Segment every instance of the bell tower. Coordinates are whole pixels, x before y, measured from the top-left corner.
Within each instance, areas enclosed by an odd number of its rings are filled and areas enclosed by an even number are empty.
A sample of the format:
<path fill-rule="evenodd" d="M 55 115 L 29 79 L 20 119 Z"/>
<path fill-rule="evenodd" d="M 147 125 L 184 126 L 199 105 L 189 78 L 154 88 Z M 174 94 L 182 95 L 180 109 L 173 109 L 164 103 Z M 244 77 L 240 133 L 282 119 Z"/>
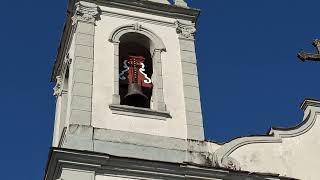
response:
<path fill-rule="evenodd" d="M 52 150 L 48 164 L 45 179 L 50 180 L 56 179 L 73 180 L 109 179 L 112 173 L 96 165 L 99 158 L 113 156 L 121 158 L 133 158 L 158 162 L 181 163 L 185 162 L 188 140 L 204 141 L 203 123 L 201 109 L 195 47 L 195 25 L 200 11 L 189 7 L 184 0 L 175 0 L 173 4 L 166 0 L 88 0 L 84 1 L 68 0 L 68 13 L 56 61 L 53 68 L 52 81 L 56 83 L 54 94 L 57 100 Z M 117 178 L 112 174 L 113 179 L 131 179 L 129 178 Z"/>

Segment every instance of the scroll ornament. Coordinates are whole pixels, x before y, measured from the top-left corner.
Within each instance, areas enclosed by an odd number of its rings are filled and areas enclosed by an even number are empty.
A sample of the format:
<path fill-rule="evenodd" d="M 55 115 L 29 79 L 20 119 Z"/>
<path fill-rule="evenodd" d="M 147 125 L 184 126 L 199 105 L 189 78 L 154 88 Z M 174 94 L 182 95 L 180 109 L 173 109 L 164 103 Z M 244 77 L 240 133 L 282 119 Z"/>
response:
<path fill-rule="evenodd" d="M 241 170 L 240 165 L 240 163 L 233 158 L 229 157 L 225 157 L 224 159 L 223 157 L 222 164 L 224 168 L 226 168 L 234 170 Z"/>
<path fill-rule="evenodd" d="M 90 3 L 83 2 L 80 2 L 76 3 L 76 10 L 74 15 L 72 18 L 73 21 L 73 25 L 77 23 L 78 21 L 87 22 L 85 23 L 90 23 L 94 24 L 96 20 L 98 20 L 100 17 L 100 9 L 97 5 Z"/>
<path fill-rule="evenodd" d="M 57 76 L 56 79 L 56 84 L 54 88 L 53 87 L 54 93 L 53 95 L 56 96 L 60 96 L 61 95 L 63 90 L 62 91 L 62 86 L 63 80 L 61 76 Z"/>
<path fill-rule="evenodd" d="M 63 92 L 63 85 L 66 73 L 66 72 L 68 68 L 72 62 L 72 60 L 73 59 L 69 58 L 69 54 L 68 54 L 65 59 L 63 63 L 60 71 L 60 75 L 56 77 L 56 84 L 54 88 L 53 87 L 54 92 L 53 95 L 57 97 L 57 96 L 61 96 Z"/>
<path fill-rule="evenodd" d="M 180 37 L 188 39 L 194 39 L 194 36 L 196 32 L 195 24 L 193 23 L 189 25 L 190 24 L 184 24 L 179 21 L 177 21 L 175 22 L 176 26 L 176 30 L 177 32 L 180 36 Z"/>

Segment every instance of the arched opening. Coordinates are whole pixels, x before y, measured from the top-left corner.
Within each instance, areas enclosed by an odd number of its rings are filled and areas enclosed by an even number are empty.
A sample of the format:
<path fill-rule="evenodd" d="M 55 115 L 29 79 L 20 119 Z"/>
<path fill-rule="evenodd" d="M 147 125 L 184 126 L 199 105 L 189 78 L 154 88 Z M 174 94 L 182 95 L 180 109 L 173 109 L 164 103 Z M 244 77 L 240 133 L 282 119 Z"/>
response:
<path fill-rule="evenodd" d="M 134 23 L 136 24 L 124 25 L 119 27 L 114 30 L 110 35 L 109 40 L 114 46 L 115 55 L 114 58 L 114 64 L 116 67 L 114 86 L 114 92 L 112 101 L 113 105 L 125 105 L 123 99 L 125 95 L 120 96 L 120 94 L 124 94 L 125 91 L 128 91 L 128 88 L 123 88 L 124 86 L 121 87 L 120 82 L 121 81 L 120 77 L 123 70 L 123 60 L 121 61 L 120 57 L 126 57 L 125 49 L 131 49 L 130 46 L 141 47 L 137 49 L 145 49 L 144 52 L 145 52 L 144 56 L 147 57 L 145 61 L 147 63 L 151 63 L 151 67 L 147 68 L 146 73 L 148 73 L 147 77 L 152 78 L 152 84 L 153 86 L 151 92 L 148 96 L 148 101 L 144 106 L 138 105 L 134 105 L 132 106 L 145 107 L 150 107 L 152 110 L 166 112 L 166 105 L 164 100 L 163 91 L 162 64 L 161 53 L 166 51 L 165 45 L 157 34 L 146 28 L 138 23 Z M 131 45 L 127 45 L 128 48 L 126 48 L 126 44 L 133 44 Z M 150 61 L 148 60 L 148 56 L 150 56 Z M 138 50 L 133 52 L 139 52 Z M 121 108 L 125 108 L 124 106 Z M 127 55 L 128 58 L 128 52 Z"/>
<path fill-rule="evenodd" d="M 150 44 L 151 40 L 147 37 L 141 34 L 133 32 L 129 32 L 121 36 L 120 40 L 119 49 L 119 86 L 120 104 L 123 105 L 133 106 L 137 107 L 150 108 L 150 103 L 152 95 L 153 83 L 151 79 L 153 74 L 153 66 L 152 57 L 150 52 L 152 47 Z"/>

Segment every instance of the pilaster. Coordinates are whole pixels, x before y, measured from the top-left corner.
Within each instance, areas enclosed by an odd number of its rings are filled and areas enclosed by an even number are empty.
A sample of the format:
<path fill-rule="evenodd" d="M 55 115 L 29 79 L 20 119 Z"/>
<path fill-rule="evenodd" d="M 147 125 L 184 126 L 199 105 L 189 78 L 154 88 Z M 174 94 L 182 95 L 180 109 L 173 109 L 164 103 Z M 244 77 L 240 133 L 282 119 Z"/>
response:
<path fill-rule="evenodd" d="M 119 88 L 119 48 L 120 42 L 118 41 L 114 42 L 113 41 L 114 49 L 114 53 L 113 70 L 113 83 L 114 81 L 113 90 L 114 88 L 113 95 L 112 104 L 120 105 L 120 101 Z"/>
<path fill-rule="evenodd" d="M 157 49 L 154 51 L 153 60 L 154 70 L 155 70 L 152 81 L 154 82 L 154 87 L 153 96 L 155 96 L 156 97 L 152 99 L 157 102 L 153 102 L 154 107 L 155 105 L 154 109 L 158 111 L 166 111 L 166 106 L 164 101 L 163 88 L 163 83 L 162 70 L 161 55 L 161 51 L 163 50 Z"/>
<path fill-rule="evenodd" d="M 93 80 L 94 49 L 95 21 L 99 20 L 100 10 L 98 6 L 94 4 L 81 1 L 76 4 L 76 10 L 74 16 L 72 17 L 74 29 L 74 51 L 71 75 L 70 98 L 69 117 L 69 127 L 67 128 L 67 132 L 65 142 L 63 145 L 64 148 L 71 148 L 85 150 L 93 150 L 92 136 L 93 132 L 93 128 L 91 127 L 92 113 L 92 102 Z"/>
<path fill-rule="evenodd" d="M 178 36 L 179 34 L 180 50 L 181 60 L 183 76 L 183 84 L 185 105 L 187 122 L 187 135 L 188 139 L 200 140 L 204 140 L 204 135 L 202 114 L 200 98 L 197 67 L 195 48 L 194 41 L 194 35 L 196 31 L 195 24 L 190 22 L 180 20 L 182 21 L 176 21 L 176 25 Z"/>

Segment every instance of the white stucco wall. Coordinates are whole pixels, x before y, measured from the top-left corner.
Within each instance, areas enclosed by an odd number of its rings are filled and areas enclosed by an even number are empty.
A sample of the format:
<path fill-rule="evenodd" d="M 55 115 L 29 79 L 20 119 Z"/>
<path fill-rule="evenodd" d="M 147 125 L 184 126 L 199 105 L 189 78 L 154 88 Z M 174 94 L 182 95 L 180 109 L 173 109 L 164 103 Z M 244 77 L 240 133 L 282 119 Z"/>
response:
<path fill-rule="evenodd" d="M 134 180 L 134 179 L 127 177 L 123 177 L 109 176 L 105 175 L 107 176 L 100 175 L 97 175 L 95 179 L 96 180 Z"/>
<path fill-rule="evenodd" d="M 320 116 L 315 114 L 315 117 L 310 117 L 307 121 L 312 121 L 312 118 L 316 118 L 314 124 L 311 129 L 301 135 L 293 137 L 282 138 L 282 143 L 258 143 L 242 146 L 235 151 L 229 156 L 235 159 L 239 162 L 242 170 L 253 172 L 260 172 L 278 174 L 284 176 L 296 178 L 304 180 L 316 180 L 320 179 L 319 165 L 320 157 Z M 320 108 L 317 108 L 319 113 Z"/>
<path fill-rule="evenodd" d="M 180 138 L 186 139 L 186 126 L 185 107 L 183 94 L 182 71 L 180 56 L 179 41 L 174 24 L 175 19 L 173 19 L 123 10 L 105 7 L 101 7 L 102 11 L 101 20 L 96 21 L 94 66 L 93 81 L 93 96 L 92 123 L 93 127 L 141 133 L 162 136 Z M 119 72 L 113 68 L 114 56 L 114 47 L 112 43 L 108 41 L 109 36 L 111 35 L 112 31 L 121 26 L 134 24 L 139 21 L 131 16 L 148 18 L 139 22 L 142 26 L 149 29 L 159 36 L 166 46 L 167 52 L 162 52 L 162 65 L 164 89 L 164 99 L 168 109 L 173 119 L 159 120 L 129 116 L 125 116 L 113 114 L 109 108 L 112 103 L 113 87 L 114 83 L 113 75 L 114 71 Z M 116 17 L 104 12 L 115 12 L 118 14 L 129 14 L 131 18 L 127 18 L 122 16 Z M 157 24 L 156 21 L 167 22 L 173 26 L 170 27 Z"/>

